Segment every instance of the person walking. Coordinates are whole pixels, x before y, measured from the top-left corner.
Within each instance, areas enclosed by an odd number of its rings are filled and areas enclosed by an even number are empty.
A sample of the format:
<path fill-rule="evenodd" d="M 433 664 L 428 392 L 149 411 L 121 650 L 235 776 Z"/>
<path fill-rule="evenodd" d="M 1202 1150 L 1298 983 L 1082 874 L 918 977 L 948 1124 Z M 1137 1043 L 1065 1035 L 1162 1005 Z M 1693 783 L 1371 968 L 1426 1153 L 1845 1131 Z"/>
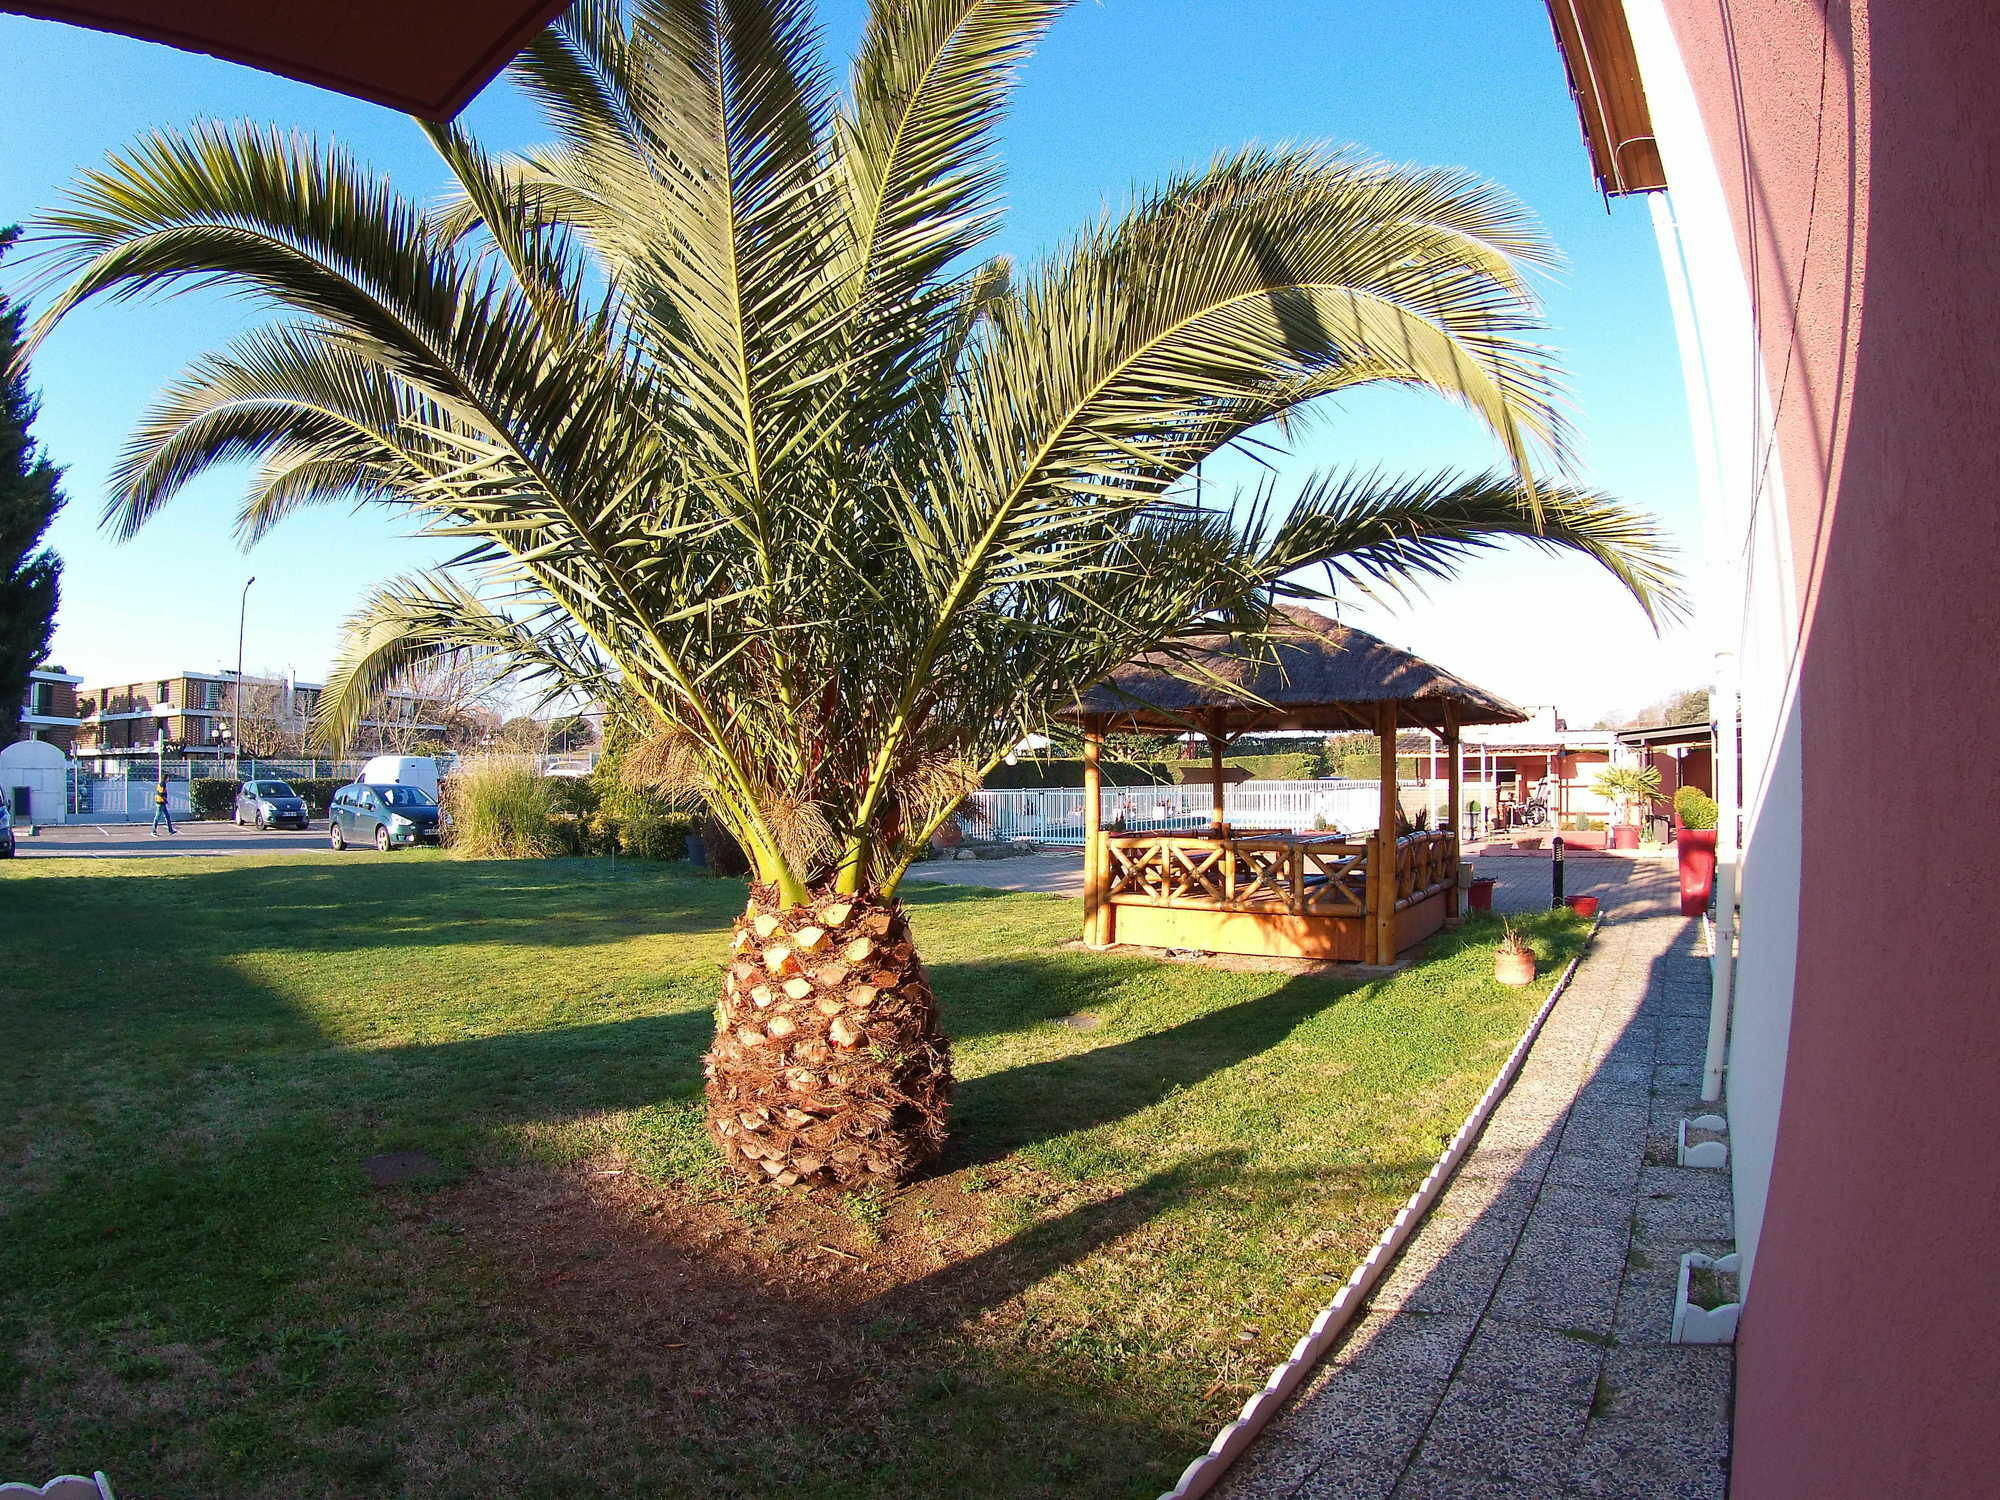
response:
<path fill-rule="evenodd" d="M 154 789 L 155 815 L 151 831 L 154 836 L 159 836 L 160 825 L 164 821 L 167 833 L 171 835 L 177 833 L 171 815 L 166 781 L 157 780 Z"/>

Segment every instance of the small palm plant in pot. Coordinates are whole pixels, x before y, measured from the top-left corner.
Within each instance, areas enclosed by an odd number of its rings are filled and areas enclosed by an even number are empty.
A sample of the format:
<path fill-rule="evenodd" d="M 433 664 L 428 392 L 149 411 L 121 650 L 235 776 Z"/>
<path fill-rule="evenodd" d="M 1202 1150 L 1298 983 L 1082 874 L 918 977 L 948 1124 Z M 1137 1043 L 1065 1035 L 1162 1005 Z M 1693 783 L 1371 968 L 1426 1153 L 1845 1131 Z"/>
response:
<path fill-rule="evenodd" d="M 1537 975 L 1537 960 L 1535 952 L 1523 933 L 1511 923 L 1503 924 L 1502 938 L 1495 951 L 1495 978 L 1500 983 L 1517 987 L 1532 983 Z"/>
<path fill-rule="evenodd" d="M 1655 767 L 1615 766 L 1604 770 L 1593 783 L 1592 791 L 1613 803 L 1615 810 L 1612 844 L 1613 848 L 1637 848 L 1639 821 L 1644 808 L 1661 799 L 1662 789 L 1659 771 Z"/>

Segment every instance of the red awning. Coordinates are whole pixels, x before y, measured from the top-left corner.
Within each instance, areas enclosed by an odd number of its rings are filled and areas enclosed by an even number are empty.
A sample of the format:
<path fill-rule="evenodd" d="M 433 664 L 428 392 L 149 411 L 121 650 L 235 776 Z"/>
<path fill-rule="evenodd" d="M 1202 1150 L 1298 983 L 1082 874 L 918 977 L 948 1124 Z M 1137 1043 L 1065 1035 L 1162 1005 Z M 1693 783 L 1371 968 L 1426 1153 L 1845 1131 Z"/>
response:
<path fill-rule="evenodd" d="M 230 60 L 421 116 L 443 120 L 454 115 L 547 24 L 567 7 L 571 0 L 303 0 L 0 0 L 0 10 L 132 36 Z"/>

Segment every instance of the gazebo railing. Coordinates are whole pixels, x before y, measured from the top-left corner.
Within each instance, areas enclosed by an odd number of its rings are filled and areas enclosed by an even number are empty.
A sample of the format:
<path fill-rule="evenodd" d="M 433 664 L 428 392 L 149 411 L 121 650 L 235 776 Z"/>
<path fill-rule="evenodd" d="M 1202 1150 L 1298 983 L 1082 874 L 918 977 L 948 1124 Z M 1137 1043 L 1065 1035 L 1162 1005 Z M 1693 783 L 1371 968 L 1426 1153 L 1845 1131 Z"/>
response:
<path fill-rule="evenodd" d="M 1449 888 L 1457 879 L 1458 841 L 1451 832 L 1434 831 L 1403 836 L 1398 840 L 1396 866 L 1396 909 L 1401 910 Z"/>
<path fill-rule="evenodd" d="M 1282 913 L 1291 915 L 1360 917 L 1369 913 L 1369 867 L 1376 847 L 1371 840 L 1321 836 L 1162 832 L 1105 835 L 1106 898 L 1113 903 L 1179 908 Z M 1395 908 L 1401 910 L 1449 888 L 1457 878 L 1457 840 L 1442 831 L 1407 835 L 1397 841 Z"/>
<path fill-rule="evenodd" d="M 1299 915 L 1363 915 L 1366 909 L 1369 844 L 1336 836 L 1309 838 L 1266 835 L 1219 837 L 1212 834 L 1142 833 L 1106 835 L 1107 898 L 1115 903 L 1221 910 L 1273 911 Z"/>

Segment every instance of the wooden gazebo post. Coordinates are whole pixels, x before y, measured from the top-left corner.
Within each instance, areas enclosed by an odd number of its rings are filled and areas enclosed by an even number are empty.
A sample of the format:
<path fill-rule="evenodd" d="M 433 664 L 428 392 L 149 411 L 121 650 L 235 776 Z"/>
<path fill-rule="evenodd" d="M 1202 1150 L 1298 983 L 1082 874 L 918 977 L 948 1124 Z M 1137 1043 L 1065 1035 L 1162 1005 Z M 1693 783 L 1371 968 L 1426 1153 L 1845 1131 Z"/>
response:
<path fill-rule="evenodd" d="M 1461 793 L 1461 755 L 1456 706 L 1447 698 L 1444 708 L 1444 744 L 1447 754 L 1447 829 L 1451 836 L 1452 863 L 1447 894 L 1447 914 L 1452 917 L 1460 917 L 1462 896 L 1458 882 L 1458 863 L 1460 847 Z"/>
<path fill-rule="evenodd" d="M 1380 752 L 1380 807 L 1375 849 L 1369 862 L 1376 875 L 1371 884 L 1375 898 L 1371 904 L 1375 961 L 1386 966 L 1395 962 L 1397 921 L 1396 905 L 1398 881 L 1396 868 L 1398 801 L 1396 754 L 1397 710 L 1393 700 L 1377 704 L 1377 728 Z"/>
<path fill-rule="evenodd" d="M 1084 903 L 1083 940 L 1089 946 L 1104 946 L 1103 923 L 1104 889 L 1107 855 L 1103 845 L 1101 826 L 1102 785 L 1100 759 L 1104 736 L 1104 719 L 1093 714 L 1084 720 L 1083 783 L 1084 787 L 1083 827 L 1084 831 Z"/>
<path fill-rule="evenodd" d="M 1212 708 L 1207 717 L 1207 732 L 1211 777 L 1211 821 L 1216 835 L 1221 836 L 1226 830 L 1226 808 L 1223 778 L 1224 764 L 1224 741 L 1222 735 L 1223 710 Z"/>

